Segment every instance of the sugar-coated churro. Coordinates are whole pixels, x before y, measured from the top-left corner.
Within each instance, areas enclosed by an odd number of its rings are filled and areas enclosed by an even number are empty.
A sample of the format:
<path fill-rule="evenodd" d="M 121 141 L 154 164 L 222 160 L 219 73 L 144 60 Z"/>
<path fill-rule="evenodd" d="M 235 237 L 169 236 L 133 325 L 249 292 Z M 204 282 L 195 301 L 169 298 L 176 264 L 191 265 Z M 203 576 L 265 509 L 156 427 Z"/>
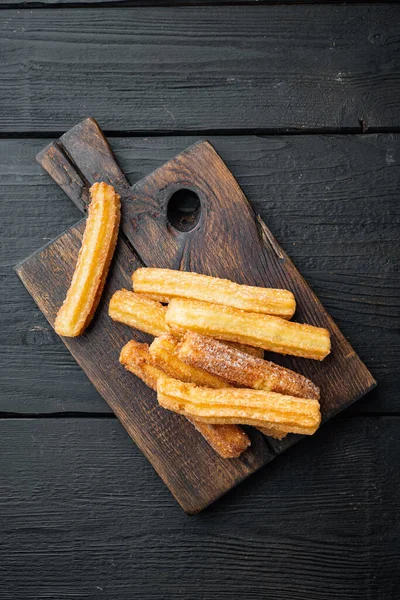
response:
<path fill-rule="evenodd" d="M 187 418 L 217 453 L 224 458 L 235 458 L 241 455 L 250 445 L 250 440 L 241 428 L 235 425 L 205 423 L 187 415 Z M 120 362 L 124 365 L 126 369 L 135 374 L 154 390 L 157 388 L 157 381 L 161 378 L 167 376 L 166 372 L 154 364 L 148 345 L 134 341 L 130 341 L 122 349 L 120 356 Z"/>
<path fill-rule="evenodd" d="M 247 312 L 226 306 L 193 300 L 177 298 L 172 300 L 168 306 L 166 316 L 166 321 L 172 331 L 182 334 L 187 330 L 224 340 L 243 343 L 280 353 L 321 360 L 330 353 L 330 335 L 326 329 L 287 321 L 278 317 Z"/>
<path fill-rule="evenodd" d="M 298 373 L 268 361 L 251 356 L 233 348 L 213 338 L 191 332 L 187 332 L 183 337 L 180 343 L 176 342 L 179 357 L 183 362 L 206 371 L 240 386 L 304 398 L 319 399 L 320 395 L 319 388 L 311 381 Z"/>
<path fill-rule="evenodd" d="M 160 405 L 175 412 L 206 422 L 229 424 L 231 423 L 252 425 L 257 427 L 272 426 L 278 431 L 312 435 L 320 425 L 321 417 L 319 404 L 318 400 L 304 399 L 264 391 L 239 388 L 232 388 L 216 389 L 199 387 L 189 383 L 185 383 L 169 377 L 159 377 L 157 384 L 157 394 Z"/>
<path fill-rule="evenodd" d="M 127 290 L 123 289 L 115 292 L 111 299 L 109 306 L 109 314 L 112 319 L 140 330 L 155 336 L 161 335 L 169 331 L 165 321 L 166 307 L 159 303 L 151 299 Z"/>
<path fill-rule="evenodd" d="M 294 314 L 296 306 L 294 295 L 289 290 L 267 288 L 238 284 L 228 280 L 195 273 L 168 269 L 148 268 L 139 268 L 132 275 L 134 291 L 146 294 L 161 302 L 168 302 L 174 298 L 186 298 L 221 304 L 252 312 L 270 314 L 290 319 Z"/>
<path fill-rule="evenodd" d="M 94 184 L 90 189 L 91 197 L 85 229 L 77 262 L 70 286 L 63 304 L 58 312 L 54 326 L 56 332 L 60 335 L 68 337 L 75 337 L 82 334 L 92 319 L 100 299 L 116 244 L 120 219 L 120 198 L 112 186 L 103 182 Z"/>
<path fill-rule="evenodd" d="M 212 374 L 203 369 L 192 366 L 179 359 L 178 352 L 179 339 L 170 334 L 165 334 L 159 337 L 156 337 L 150 346 L 149 350 L 155 364 L 164 370 L 170 376 L 185 382 L 193 383 L 197 385 L 214 388 L 231 387 L 230 383 L 218 376 Z"/>

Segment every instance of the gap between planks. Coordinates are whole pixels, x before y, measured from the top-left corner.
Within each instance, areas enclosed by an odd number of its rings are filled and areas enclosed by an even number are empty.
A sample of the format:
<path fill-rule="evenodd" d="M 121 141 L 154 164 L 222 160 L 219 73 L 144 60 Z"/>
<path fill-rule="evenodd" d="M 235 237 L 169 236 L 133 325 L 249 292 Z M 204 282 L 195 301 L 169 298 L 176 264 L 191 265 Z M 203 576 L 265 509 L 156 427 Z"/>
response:
<path fill-rule="evenodd" d="M 327 127 L 315 128 L 302 128 L 290 129 L 258 128 L 200 129 L 176 130 L 154 130 L 148 131 L 136 130 L 104 130 L 103 132 L 107 138 L 134 138 L 138 137 L 143 138 L 163 137 L 208 136 L 222 136 L 226 137 L 245 136 L 253 136 L 257 137 L 268 136 L 294 136 L 317 135 L 335 135 L 340 136 L 347 135 L 351 136 L 355 135 L 386 134 L 400 134 L 400 126 L 392 127 L 370 127 L 366 124 L 360 124 L 360 127 L 349 128 L 345 127 L 331 128 Z M 0 132 L 0 139 L 36 139 L 59 138 L 66 132 L 64 130 L 46 130 L 48 131 Z"/>

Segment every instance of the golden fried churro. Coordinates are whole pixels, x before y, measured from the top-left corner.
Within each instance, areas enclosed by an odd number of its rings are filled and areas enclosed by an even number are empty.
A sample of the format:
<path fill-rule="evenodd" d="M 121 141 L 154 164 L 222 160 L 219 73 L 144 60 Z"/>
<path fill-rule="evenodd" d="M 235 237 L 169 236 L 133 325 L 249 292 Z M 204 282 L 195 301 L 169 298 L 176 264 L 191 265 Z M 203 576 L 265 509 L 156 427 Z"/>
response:
<path fill-rule="evenodd" d="M 160 377 L 157 383 L 157 391 L 159 404 L 163 407 L 186 416 L 193 417 L 201 421 L 227 424 L 231 423 L 252 425 L 258 427 L 268 427 L 272 425 L 276 431 L 289 432 L 310 435 L 314 433 L 320 424 L 321 418 L 319 404 L 317 400 L 306 399 L 257 390 L 253 390 L 241 388 L 227 388 L 221 389 L 203 388 L 167 377 Z"/>
<path fill-rule="evenodd" d="M 188 419 L 216 452 L 223 458 L 234 458 L 240 456 L 250 445 L 250 440 L 241 428 L 235 425 L 227 424 L 215 425 L 211 423 L 205 423 L 187 415 Z M 136 375 L 146 383 L 150 387 L 156 391 L 158 379 L 168 376 L 162 369 L 155 365 L 153 360 L 150 354 L 148 345 L 134 341 L 130 341 L 122 349 L 120 356 L 120 361 L 128 370 Z"/>
<path fill-rule="evenodd" d="M 224 340 L 244 343 L 280 353 L 321 360 L 330 353 L 330 338 L 328 330 L 309 325 L 290 322 L 277 317 L 246 312 L 231 307 L 199 301 L 183 299 L 173 299 L 169 304 L 166 315 L 166 321 L 172 331 L 182 334 L 187 330 Z"/>
<path fill-rule="evenodd" d="M 156 336 L 166 333 L 169 329 L 165 321 L 166 307 L 159 303 L 151 299 L 127 290 L 123 289 L 114 293 L 109 304 L 109 314 L 112 319 L 150 334 Z"/>
<path fill-rule="evenodd" d="M 60 335 L 68 337 L 76 337 L 83 333 L 93 317 L 102 293 L 117 240 L 120 217 L 120 198 L 112 186 L 102 183 L 96 183 L 90 188 L 91 198 L 85 230 L 77 262 L 70 286 L 63 304 L 58 312 L 54 326 L 56 332 Z"/>
<path fill-rule="evenodd" d="M 214 388 L 218 389 L 231 386 L 229 382 L 222 378 L 214 375 L 201 368 L 197 368 L 186 363 L 179 359 L 178 348 L 180 344 L 180 340 L 170 334 L 166 334 L 154 339 L 149 349 L 155 365 L 164 370 L 164 373 L 176 379 L 201 386 Z M 281 440 L 285 435 L 281 430 L 276 431 L 272 425 L 269 428 L 265 427 L 260 429 L 264 434 Z M 218 342 L 221 345 L 225 347 L 225 344 Z M 198 334 L 189 334 L 193 336 Z"/>
<path fill-rule="evenodd" d="M 150 334 L 154 336 L 159 336 L 171 332 L 165 321 L 165 317 L 167 308 L 160 303 L 141 294 L 139 294 L 123 289 L 115 292 L 110 301 L 109 308 L 109 314 L 112 319 Z M 238 348 L 243 352 L 247 353 L 253 356 L 263 357 L 264 352 L 262 349 L 232 342 L 226 342 L 226 344 Z"/>
<path fill-rule="evenodd" d="M 275 364 L 249 355 L 228 346 L 215 339 L 188 331 L 183 337 L 178 349 L 178 356 L 183 362 L 223 378 L 236 385 L 298 397 L 315 399 L 319 400 L 320 394 L 319 388 L 311 381 L 298 373 Z"/>
<path fill-rule="evenodd" d="M 148 348 L 155 364 L 164 370 L 170 376 L 185 382 L 193 383 L 197 385 L 214 388 L 231 387 L 231 385 L 224 379 L 218 376 L 212 374 L 201 368 L 197 368 L 180 360 L 178 352 L 179 339 L 170 334 L 165 334 L 156 338 Z"/>
<path fill-rule="evenodd" d="M 230 306 L 247 311 L 274 315 L 289 319 L 293 316 L 296 306 L 293 294 L 288 290 L 265 288 L 243 285 L 227 280 L 195 273 L 179 271 L 169 269 L 147 268 L 139 268 L 132 275 L 134 291 L 146 294 L 161 302 L 169 302 L 174 298 L 186 298 Z"/>

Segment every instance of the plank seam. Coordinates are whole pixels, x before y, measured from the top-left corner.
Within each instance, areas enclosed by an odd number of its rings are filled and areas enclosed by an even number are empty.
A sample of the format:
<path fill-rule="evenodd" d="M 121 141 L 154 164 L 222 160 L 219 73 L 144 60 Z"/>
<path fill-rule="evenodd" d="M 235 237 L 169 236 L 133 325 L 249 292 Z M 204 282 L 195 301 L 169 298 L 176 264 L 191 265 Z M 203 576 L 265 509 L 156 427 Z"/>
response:
<path fill-rule="evenodd" d="M 366 127 L 364 121 L 359 128 L 312 128 L 290 129 L 281 128 L 273 129 L 248 128 L 244 129 L 239 128 L 219 129 L 163 130 L 140 131 L 124 130 L 104 130 L 105 137 L 114 138 L 157 137 L 202 136 L 223 136 L 227 137 L 242 136 L 254 136 L 258 137 L 319 135 L 336 135 L 340 136 L 347 135 L 390 134 L 400 134 L 400 126 L 386 127 Z M 0 132 L 0 139 L 35 139 L 60 138 L 66 131 L 42 131 L 36 131 L 14 132 L 10 131 Z"/>

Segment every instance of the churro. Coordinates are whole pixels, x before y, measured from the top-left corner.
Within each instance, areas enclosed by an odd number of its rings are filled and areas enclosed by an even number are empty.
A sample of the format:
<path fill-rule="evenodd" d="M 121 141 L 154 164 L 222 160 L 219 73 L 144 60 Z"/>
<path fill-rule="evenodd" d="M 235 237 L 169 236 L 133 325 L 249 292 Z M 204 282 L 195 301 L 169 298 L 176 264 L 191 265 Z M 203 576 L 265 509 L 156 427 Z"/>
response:
<path fill-rule="evenodd" d="M 164 370 L 170 376 L 185 382 L 193 383 L 197 385 L 214 388 L 232 387 L 226 380 L 203 369 L 184 362 L 178 357 L 178 351 L 179 339 L 170 334 L 165 334 L 159 337 L 156 337 L 150 346 L 149 350 L 155 364 Z"/>
<path fill-rule="evenodd" d="M 228 346 L 215 339 L 188 331 L 183 337 L 178 349 L 178 356 L 183 362 L 229 381 L 235 385 L 298 397 L 315 399 L 319 400 L 320 394 L 319 388 L 311 381 L 305 377 L 293 371 L 265 360 L 256 358 Z"/>
<path fill-rule="evenodd" d="M 149 349 L 154 362 L 159 368 L 163 369 L 165 374 L 184 382 L 193 383 L 197 385 L 219 389 L 226 387 L 231 387 L 231 383 L 221 377 L 213 375 L 202 368 L 197 368 L 179 359 L 179 355 L 180 339 L 168 334 L 155 338 Z M 259 428 L 264 434 L 281 440 L 286 435 L 281 430 L 277 431 L 271 424 L 269 427 Z M 184 334 L 187 335 L 198 335 L 196 334 Z M 220 343 L 224 348 L 225 344 Z M 248 354 L 242 353 L 245 357 Z"/>
<path fill-rule="evenodd" d="M 102 293 L 116 244 L 120 219 L 120 198 L 112 186 L 102 183 L 94 183 L 90 190 L 91 198 L 85 230 L 77 262 L 70 286 L 63 304 L 58 312 L 54 326 L 56 332 L 60 335 L 68 337 L 75 337 L 81 335 L 89 324 L 95 312 Z"/>
<path fill-rule="evenodd" d="M 327 330 L 319 327 L 287 321 L 278 317 L 247 312 L 230 307 L 206 302 L 178 298 L 172 300 L 168 306 L 166 316 L 166 321 L 172 331 L 182 335 L 187 330 L 220 339 L 247 344 L 283 354 L 289 354 L 306 358 L 321 360 L 330 353 L 330 336 Z"/>
<path fill-rule="evenodd" d="M 160 303 L 141 294 L 122 289 L 115 292 L 110 301 L 109 308 L 109 314 L 112 319 L 145 332 L 156 337 L 165 334 L 171 331 L 166 323 L 165 318 L 167 308 Z M 264 352 L 262 349 L 232 342 L 226 342 L 227 344 L 253 356 L 262 357 Z"/>
<path fill-rule="evenodd" d="M 187 418 L 217 453 L 224 458 L 234 458 L 240 456 L 250 445 L 250 440 L 241 428 L 235 425 L 227 424 L 218 424 L 206 423 L 188 415 Z M 124 365 L 126 369 L 135 374 L 154 390 L 157 388 L 157 382 L 159 379 L 167 376 L 166 372 L 154 364 L 148 345 L 134 341 L 130 341 L 122 349 L 120 356 L 120 362 Z"/>
<path fill-rule="evenodd" d="M 201 421 L 225 424 L 243 424 L 252 425 L 257 427 L 272 426 L 278 431 L 312 435 L 317 429 L 321 420 L 320 408 L 317 400 L 305 399 L 269 392 L 239 388 L 232 388 L 216 389 L 199 387 L 189 383 L 185 383 L 169 377 L 159 377 L 157 384 L 157 392 L 159 404 L 165 408 L 186 416 L 193 417 Z"/>
<path fill-rule="evenodd" d="M 123 289 L 115 292 L 111 299 L 109 306 L 109 314 L 112 319 L 140 330 L 155 336 L 161 335 L 169 331 L 165 321 L 166 307 L 159 303 L 151 299 L 127 290 Z"/>
<path fill-rule="evenodd" d="M 147 268 L 139 268 L 132 274 L 133 288 L 135 292 L 143 293 L 159 301 L 168 303 L 174 298 L 184 298 L 209 302 L 224 305 L 251 312 L 269 314 L 289 319 L 293 316 L 296 306 L 294 295 L 288 290 L 257 287 L 239 284 L 228 280 L 190 272 L 177 271 L 169 269 Z"/>

